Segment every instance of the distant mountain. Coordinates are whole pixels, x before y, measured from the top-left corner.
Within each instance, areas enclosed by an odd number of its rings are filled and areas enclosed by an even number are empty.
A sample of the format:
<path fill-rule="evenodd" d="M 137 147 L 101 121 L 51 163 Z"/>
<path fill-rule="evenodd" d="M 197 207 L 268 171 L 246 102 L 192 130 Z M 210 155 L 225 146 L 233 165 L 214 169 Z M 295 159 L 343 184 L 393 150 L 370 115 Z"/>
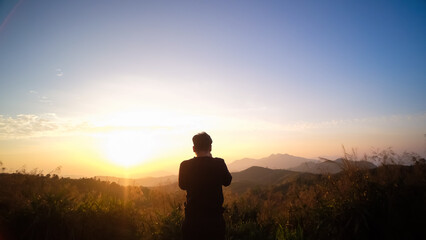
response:
<path fill-rule="evenodd" d="M 347 160 L 340 158 L 333 161 L 329 160 L 322 162 L 309 162 L 303 163 L 296 167 L 290 168 L 289 170 L 300 172 L 304 172 L 318 174 L 325 174 L 329 173 L 332 174 L 340 172 L 344 169 L 353 167 L 360 169 L 371 169 L 377 167 L 373 163 L 366 161 L 353 161 Z"/>
<path fill-rule="evenodd" d="M 233 178 L 232 183 L 230 186 L 232 192 L 241 193 L 246 191 L 247 189 L 259 186 L 274 185 L 278 185 L 287 183 L 293 181 L 300 176 L 312 176 L 312 174 L 307 173 L 303 173 L 292 171 L 280 169 L 272 169 L 254 166 L 242 171 L 232 173 Z"/>
<path fill-rule="evenodd" d="M 233 178 L 231 186 L 231 190 L 235 192 L 243 192 L 249 188 L 260 186 L 282 184 L 293 180 L 302 175 L 313 176 L 310 174 L 324 174 L 328 173 L 332 174 L 337 173 L 348 167 L 355 167 L 361 169 L 371 169 L 377 167 L 373 164 L 366 161 L 350 161 L 340 158 L 334 161 L 329 160 L 322 162 L 314 160 L 293 156 L 286 154 L 274 154 L 266 158 L 258 159 L 244 159 L 228 164 L 228 168 L 231 172 Z M 178 175 L 171 175 L 162 177 L 151 177 L 131 179 L 107 176 L 98 176 L 94 178 L 103 181 L 114 182 L 121 185 L 128 186 L 141 186 L 150 187 L 163 186 L 177 183 L 178 179 Z M 245 168 L 242 170 L 235 170 Z M 269 168 L 264 166 L 270 166 Z M 288 168 L 287 170 L 282 168 Z"/>
<path fill-rule="evenodd" d="M 98 179 L 102 181 L 112 182 L 125 186 L 140 186 L 151 187 L 167 185 L 178 182 L 178 177 L 175 175 L 168 175 L 170 176 L 158 177 L 151 177 L 132 179 L 123 178 L 107 176 L 97 176 L 93 178 Z"/>
<path fill-rule="evenodd" d="M 299 166 L 300 164 L 308 162 L 318 162 L 320 161 L 294 156 L 287 154 L 273 154 L 268 157 L 259 159 L 246 158 L 232 162 L 232 163 L 228 164 L 228 168 L 231 172 L 235 171 L 241 171 L 249 168 L 253 166 L 257 166 L 266 168 L 275 169 L 287 169 Z"/>
<path fill-rule="evenodd" d="M 271 169 L 260 167 L 252 167 L 240 172 L 231 172 L 233 178 L 231 186 L 233 190 L 237 189 L 239 192 L 242 188 L 244 190 L 249 187 L 267 185 L 275 184 L 279 184 L 287 181 L 301 174 L 302 173 L 286 170 Z M 163 186 L 172 184 L 176 184 L 178 180 L 178 176 L 174 175 L 172 175 L 165 177 L 152 177 L 132 179 L 121 178 L 117 177 L 105 176 L 98 176 L 94 178 L 102 181 L 113 182 L 125 186 L 139 186 L 152 187 Z"/>
<path fill-rule="evenodd" d="M 290 177 L 296 176 L 300 174 L 300 173 L 292 171 L 280 169 L 272 169 L 254 166 L 242 171 L 238 172 L 232 172 L 233 179 L 232 183 L 241 182 L 250 182 L 255 183 L 261 185 L 265 185 L 282 183 L 282 182 Z"/>
<path fill-rule="evenodd" d="M 154 171 L 146 173 L 138 177 L 140 178 L 157 177 L 166 177 L 174 175 L 174 173 L 170 171 L 158 170 L 159 171 Z"/>

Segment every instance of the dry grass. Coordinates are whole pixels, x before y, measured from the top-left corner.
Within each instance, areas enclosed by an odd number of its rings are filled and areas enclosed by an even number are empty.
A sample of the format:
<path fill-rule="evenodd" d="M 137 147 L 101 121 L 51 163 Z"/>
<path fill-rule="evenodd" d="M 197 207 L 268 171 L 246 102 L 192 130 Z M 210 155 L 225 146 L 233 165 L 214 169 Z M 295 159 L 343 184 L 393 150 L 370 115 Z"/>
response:
<path fill-rule="evenodd" d="M 234 194 L 225 188 L 225 217 L 227 224 L 227 239 L 278 239 L 420 239 L 426 236 L 424 228 L 426 211 L 426 162 L 415 154 L 404 154 L 399 156 L 390 151 L 386 150 L 362 159 L 377 161 L 381 167 L 371 170 L 360 169 L 349 163 L 353 160 L 357 160 L 355 151 L 343 157 L 347 160 L 342 172 L 332 175 L 302 175 L 294 181 L 285 184 L 251 189 L 243 194 Z M 81 179 L 77 180 L 61 178 L 54 174 L 44 175 L 36 171 L 28 173 L 0 174 L 0 239 L 174 239 L 180 239 L 180 227 L 183 217 L 184 192 L 175 185 L 155 188 L 135 187 L 125 187 L 112 183 L 102 182 L 92 179 Z M 408 159 L 414 163 L 409 166 L 400 165 Z"/>

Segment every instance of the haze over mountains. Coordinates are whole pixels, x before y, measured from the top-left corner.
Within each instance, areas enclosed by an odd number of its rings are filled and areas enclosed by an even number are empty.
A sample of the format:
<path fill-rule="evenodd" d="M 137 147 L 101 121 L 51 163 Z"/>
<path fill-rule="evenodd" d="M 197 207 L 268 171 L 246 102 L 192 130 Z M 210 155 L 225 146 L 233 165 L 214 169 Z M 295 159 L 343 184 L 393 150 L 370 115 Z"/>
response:
<path fill-rule="evenodd" d="M 230 172 L 235 172 L 244 170 L 250 168 L 248 167 L 256 166 L 273 169 L 287 169 L 296 167 L 304 163 L 309 162 L 316 163 L 320 161 L 316 160 L 300 157 L 294 156 L 287 154 L 273 154 L 267 157 L 259 159 L 246 158 L 239 160 L 237 160 L 227 165 Z"/>
<path fill-rule="evenodd" d="M 139 186 L 152 187 L 164 185 L 172 184 L 178 181 L 178 176 L 176 175 L 167 175 L 169 176 L 153 177 L 148 177 L 132 179 L 116 177 L 108 176 L 95 176 L 94 178 L 102 181 L 113 182 L 125 186 Z"/>
<path fill-rule="evenodd" d="M 231 172 L 235 172 L 242 171 L 251 167 L 255 166 L 272 169 L 285 169 L 298 172 L 302 172 L 318 174 L 325 174 L 329 173 L 332 174 L 337 173 L 348 167 L 354 167 L 364 169 L 369 169 L 377 167 L 373 163 L 366 161 L 352 161 L 339 158 L 333 161 L 329 160 L 322 161 L 289 155 L 290 154 L 273 154 L 268 157 L 257 159 L 246 158 L 232 162 L 233 163 L 228 164 L 228 168 Z"/>
<path fill-rule="evenodd" d="M 263 185 L 284 183 L 302 174 L 332 174 L 337 173 L 348 167 L 354 167 L 362 169 L 371 169 L 376 167 L 373 163 L 365 161 L 351 161 L 340 158 L 333 161 L 330 160 L 322 161 L 293 156 L 288 154 L 273 154 L 268 157 L 257 159 L 245 158 L 228 164 L 228 168 L 232 174 L 233 180 L 232 189 L 239 192 L 243 191 L 250 187 Z M 94 178 L 104 181 L 114 182 L 121 185 L 127 185 L 151 187 L 173 184 L 177 183 L 178 179 L 178 175 L 167 175 L 169 176 L 139 178 L 135 179 L 129 179 L 105 176 L 98 176 Z"/>
<path fill-rule="evenodd" d="M 351 161 L 340 158 L 333 161 L 327 160 L 323 162 L 307 162 L 303 163 L 296 167 L 290 168 L 288 169 L 293 171 L 310 173 L 319 174 L 328 174 L 326 173 L 332 174 L 340 172 L 344 169 L 354 167 L 360 169 L 371 169 L 377 167 L 373 163 L 366 161 Z"/>

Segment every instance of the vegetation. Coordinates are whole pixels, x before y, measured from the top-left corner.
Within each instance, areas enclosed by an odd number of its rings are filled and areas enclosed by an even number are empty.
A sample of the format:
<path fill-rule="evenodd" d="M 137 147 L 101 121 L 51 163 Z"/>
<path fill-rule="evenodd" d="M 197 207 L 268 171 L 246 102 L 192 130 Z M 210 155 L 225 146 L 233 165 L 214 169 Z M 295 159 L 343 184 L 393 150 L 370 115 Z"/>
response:
<path fill-rule="evenodd" d="M 379 168 L 365 170 L 352 166 L 348 160 L 342 172 L 332 175 L 302 174 L 284 183 L 252 187 L 244 193 L 232 192 L 229 188 L 225 188 L 225 219 L 227 223 L 227 239 L 269 239 L 273 240 L 292 239 L 425 239 L 426 209 L 426 165 L 424 159 L 412 154 L 398 156 L 390 151 L 383 151 L 369 158 L 381 163 Z M 56 175 L 44 175 L 33 171 L 33 173 L 0 174 L 0 239 L 181 239 L 180 227 L 183 219 L 183 204 L 186 194 L 178 188 L 176 184 L 151 188 L 130 186 L 126 187 L 93 179 L 76 179 L 60 178 Z M 404 158 L 409 158 L 414 164 L 407 166 L 397 164 Z M 356 155 L 345 155 L 346 160 L 353 159 Z"/>

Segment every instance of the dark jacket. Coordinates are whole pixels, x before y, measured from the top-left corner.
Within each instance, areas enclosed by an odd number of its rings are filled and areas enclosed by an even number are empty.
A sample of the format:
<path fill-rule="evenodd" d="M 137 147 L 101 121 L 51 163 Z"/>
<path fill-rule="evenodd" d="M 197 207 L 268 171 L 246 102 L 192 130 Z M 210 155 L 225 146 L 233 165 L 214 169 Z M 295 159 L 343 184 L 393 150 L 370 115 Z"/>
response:
<path fill-rule="evenodd" d="M 189 160 L 183 161 L 180 166 L 179 173 L 179 187 L 182 189 L 187 191 L 187 199 L 185 208 L 187 217 L 189 215 L 202 215 L 204 216 L 220 214 L 224 211 L 222 209 L 223 200 L 222 186 L 229 186 L 231 182 L 232 178 L 223 159 L 219 158 L 205 157 L 196 157 Z"/>

